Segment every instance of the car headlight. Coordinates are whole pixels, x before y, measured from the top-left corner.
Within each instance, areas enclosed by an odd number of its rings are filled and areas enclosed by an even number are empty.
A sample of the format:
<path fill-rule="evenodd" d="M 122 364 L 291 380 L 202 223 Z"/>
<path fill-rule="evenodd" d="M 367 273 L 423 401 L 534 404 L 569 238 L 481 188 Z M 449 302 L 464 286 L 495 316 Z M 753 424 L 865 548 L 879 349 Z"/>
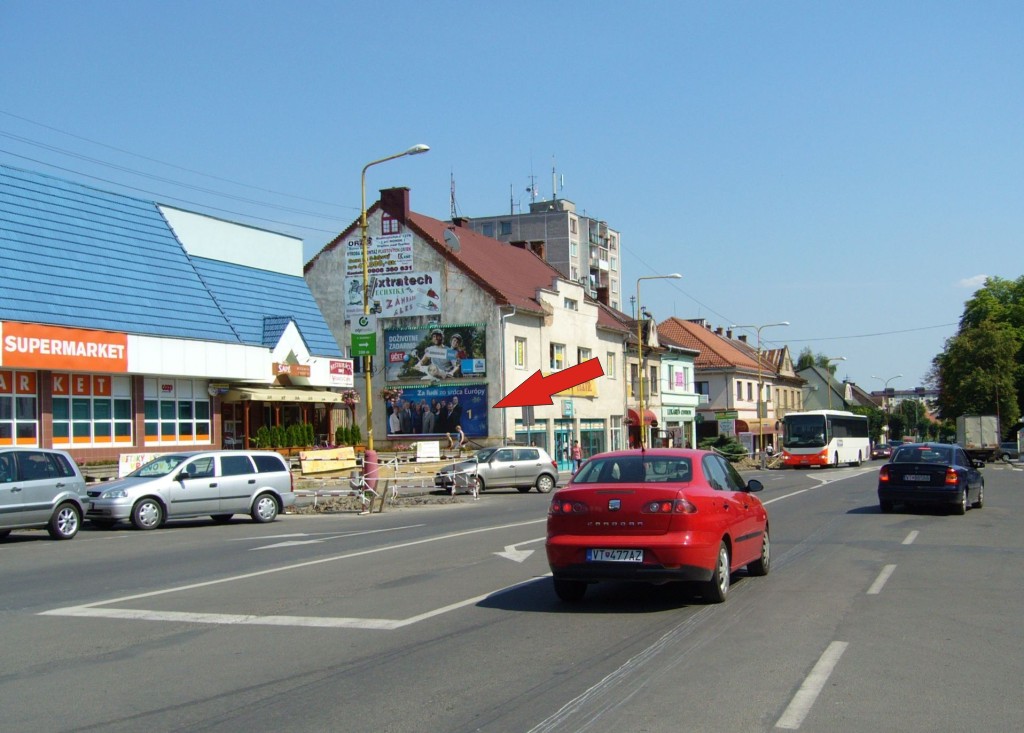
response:
<path fill-rule="evenodd" d="M 100 496 L 101 499 L 113 499 L 126 498 L 127 494 L 126 490 L 122 489 L 110 489 L 103 492 Z"/>

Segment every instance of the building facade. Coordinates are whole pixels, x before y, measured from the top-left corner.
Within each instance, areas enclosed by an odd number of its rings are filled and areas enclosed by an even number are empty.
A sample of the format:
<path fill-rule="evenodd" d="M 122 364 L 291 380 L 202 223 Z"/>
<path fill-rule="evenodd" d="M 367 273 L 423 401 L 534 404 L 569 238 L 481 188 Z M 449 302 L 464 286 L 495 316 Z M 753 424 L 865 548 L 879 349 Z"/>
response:
<path fill-rule="evenodd" d="M 344 360 L 301 276 L 302 242 L 294 238 L 8 166 L 0 166 L 0 198 L 4 212 L 0 230 L 0 411 L 0 444 L 65 448 L 80 462 L 115 460 L 123 456 L 195 447 L 247 445 L 260 425 L 307 421 L 325 435 L 344 415 L 336 389 L 352 385 L 351 362 Z"/>
<path fill-rule="evenodd" d="M 548 201 L 531 202 L 528 213 L 476 217 L 466 221 L 466 226 L 487 237 L 524 246 L 534 251 L 554 267 L 567 279 L 582 284 L 590 297 L 602 300 L 616 310 L 622 310 L 620 233 L 608 226 L 606 222 L 578 213 L 574 202 L 564 199 L 555 198 Z"/>

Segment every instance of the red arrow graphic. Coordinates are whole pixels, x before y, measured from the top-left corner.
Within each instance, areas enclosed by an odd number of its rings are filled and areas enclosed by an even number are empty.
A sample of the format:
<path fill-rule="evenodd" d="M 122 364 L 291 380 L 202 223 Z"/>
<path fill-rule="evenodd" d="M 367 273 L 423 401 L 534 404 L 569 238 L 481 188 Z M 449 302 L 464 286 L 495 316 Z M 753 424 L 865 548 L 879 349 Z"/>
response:
<path fill-rule="evenodd" d="M 503 408 L 536 405 L 553 405 L 551 396 L 601 376 L 605 374 L 598 358 L 592 358 L 586 361 L 545 377 L 539 370 L 493 406 L 497 408 Z"/>

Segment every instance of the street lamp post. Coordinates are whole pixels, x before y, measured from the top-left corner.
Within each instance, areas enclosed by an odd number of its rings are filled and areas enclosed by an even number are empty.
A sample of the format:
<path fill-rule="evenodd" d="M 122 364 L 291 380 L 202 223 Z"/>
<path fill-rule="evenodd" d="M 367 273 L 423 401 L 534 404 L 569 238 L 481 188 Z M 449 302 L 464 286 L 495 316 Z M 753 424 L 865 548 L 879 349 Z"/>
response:
<path fill-rule="evenodd" d="M 639 439 L 640 447 L 643 448 L 644 444 L 645 411 L 643 397 L 644 362 L 643 353 L 642 322 L 642 313 L 640 293 L 640 284 L 642 280 L 665 279 L 681 279 L 682 275 L 678 273 L 664 275 L 642 276 L 637 279 L 637 291 L 636 296 L 638 367 L 638 407 Z"/>
<path fill-rule="evenodd" d="M 826 359 L 826 372 L 827 386 L 829 410 L 833 409 L 832 408 L 831 394 L 832 390 L 832 377 L 830 367 L 833 362 L 844 361 L 847 359 L 844 355 L 839 357 L 830 357 Z"/>
<path fill-rule="evenodd" d="M 764 328 L 790 325 L 788 321 L 782 321 L 782 322 L 758 325 L 732 325 L 729 329 L 749 328 L 756 328 L 757 348 L 758 382 L 758 395 L 756 405 L 756 409 L 759 426 L 759 437 L 758 450 L 762 468 L 765 468 L 763 421 L 767 416 L 762 414 L 763 392 L 763 387 L 761 337 L 761 330 Z"/>
<path fill-rule="evenodd" d="M 369 315 L 369 297 L 368 230 L 366 200 L 366 173 L 370 167 L 405 156 L 420 154 L 426 152 L 431 148 L 423 143 L 413 146 L 402 152 L 373 161 L 365 165 L 362 170 L 361 181 L 361 214 L 360 218 L 362 267 L 363 279 L 363 315 Z M 367 428 L 367 450 L 374 451 L 373 428 L 372 363 L 372 356 L 364 356 L 363 360 L 366 390 Z M 376 333 L 373 338 L 376 342 Z"/>
<path fill-rule="evenodd" d="M 887 379 L 872 374 L 872 378 L 880 380 L 884 382 L 883 395 L 883 404 L 886 415 L 886 433 L 891 432 L 890 401 L 887 394 L 889 382 L 895 379 L 902 378 L 903 374 L 898 374 Z"/>

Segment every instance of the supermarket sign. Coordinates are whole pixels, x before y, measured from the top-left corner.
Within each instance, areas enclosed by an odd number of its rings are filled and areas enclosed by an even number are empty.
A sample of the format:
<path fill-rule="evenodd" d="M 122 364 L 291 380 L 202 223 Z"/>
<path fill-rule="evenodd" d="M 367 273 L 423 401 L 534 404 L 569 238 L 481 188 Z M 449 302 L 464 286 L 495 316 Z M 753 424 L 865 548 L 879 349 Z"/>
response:
<path fill-rule="evenodd" d="M 92 371 L 114 373 L 127 372 L 127 334 L 52 326 L 0 321 L 0 366 L 55 370 Z"/>

